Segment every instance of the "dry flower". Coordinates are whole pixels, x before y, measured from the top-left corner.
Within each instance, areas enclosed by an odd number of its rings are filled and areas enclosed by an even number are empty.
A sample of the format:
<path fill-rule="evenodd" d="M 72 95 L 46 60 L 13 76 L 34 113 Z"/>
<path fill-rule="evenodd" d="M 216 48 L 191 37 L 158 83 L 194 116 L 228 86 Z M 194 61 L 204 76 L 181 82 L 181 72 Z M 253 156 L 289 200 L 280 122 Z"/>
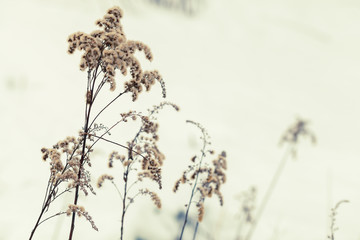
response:
<path fill-rule="evenodd" d="M 180 179 L 177 180 L 173 189 L 174 192 L 177 192 L 180 184 L 188 184 L 192 186 L 192 190 L 189 201 L 187 205 L 184 222 L 179 239 L 182 239 L 185 227 L 186 226 L 190 207 L 194 200 L 193 199 L 197 196 L 196 205 L 198 209 L 198 221 L 197 226 L 200 221 L 202 221 L 205 211 L 204 204 L 205 199 L 212 197 L 213 194 L 217 195 L 221 206 L 223 205 L 223 197 L 219 187 L 226 182 L 225 171 L 227 167 L 226 160 L 226 152 L 224 151 L 219 154 L 212 162 L 212 166 L 205 162 L 206 153 L 214 154 L 214 150 L 208 150 L 206 146 L 210 145 L 209 136 L 205 128 L 198 123 L 188 120 L 187 122 L 192 124 L 201 129 L 203 145 L 200 156 L 194 156 L 190 159 L 191 163 L 183 173 Z M 197 227 L 196 228 L 194 236 L 196 235 Z"/>
<path fill-rule="evenodd" d="M 66 210 L 66 215 L 69 216 L 73 213 L 76 213 L 79 217 L 83 216 L 85 217 L 87 221 L 89 221 L 91 225 L 94 230 L 98 231 L 98 229 L 94 222 L 92 218 L 86 210 L 85 212 L 85 208 L 82 206 L 75 205 L 73 204 L 69 204 L 67 211 Z"/>
<path fill-rule="evenodd" d="M 103 182 L 107 179 L 112 181 L 114 179 L 113 176 L 107 175 L 108 174 L 104 174 L 100 176 L 97 183 L 98 188 L 102 187 Z"/>
<path fill-rule="evenodd" d="M 154 203 L 156 207 L 160 209 L 161 207 L 161 201 L 157 194 L 154 192 L 150 191 L 147 189 L 140 189 L 140 193 L 143 195 L 148 195 L 152 198 L 151 199 Z"/>
<path fill-rule="evenodd" d="M 102 185 L 104 179 L 110 179 L 118 192 L 122 202 L 121 231 L 121 240 L 123 237 L 123 230 L 125 215 L 129 207 L 135 200 L 138 195 L 149 195 L 157 208 L 161 208 L 161 201 L 158 195 L 154 192 L 147 189 L 137 187 L 138 191 L 134 194 L 134 189 L 138 184 L 146 179 L 156 183 L 161 190 L 162 186 L 162 167 L 165 157 L 164 155 L 157 146 L 159 125 L 156 120 L 155 114 L 165 106 L 170 106 L 176 110 L 180 110 L 175 104 L 168 102 L 163 102 L 149 110 L 149 114 L 145 117 L 143 114 L 132 111 L 120 114 L 121 118 L 120 122 L 127 122 L 127 120 L 140 121 L 141 125 L 139 129 L 132 140 L 123 145 L 113 142 L 124 149 L 125 154 L 122 154 L 116 151 L 111 152 L 108 162 L 108 165 L 111 169 L 114 165 L 113 163 L 116 158 L 122 162 L 123 172 L 121 180 L 121 184 L 123 184 L 122 191 L 118 187 L 113 177 L 105 174 L 100 177 L 98 182 L 98 186 Z M 129 174 L 134 171 L 137 171 L 137 178 L 134 182 L 130 182 Z"/>
<path fill-rule="evenodd" d="M 91 71 L 99 67 L 104 75 L 103 83 L 110 83 L 110 90 L 113 91 L 117 88 L 115 78 L 117 69 L 119 69 L 122 75 L 126 76 L 128 68 L 132 78 L 124 83 L 126 91 L 131 92 L 133 101 L 137 99 L 144 87 L 146 91 L 150 90 L 157 80 L 162 88 L 163 97 L 166 96 L 165 84 L 161 76 L 157 70 L 151 71 L 143 71 L 139 61 L 134 55 L 136 50 L 144 52 L 146 58 L 151 61 L 153 58 L 150 48 L 142 42 L 138 41 L 127 40 L 122 28 L 120 21 L 123 15 L 122 10 L 118 7 L 113 7 L 107 11 L 107 14 L 101 19 L 95 22 L 103 30 L 97 30 L 89 34 L 81 32 L 77 32 L 69 36 L 68 41 L 69 44 L 68 51 L 71 55 L 76 50 L 84 51 L 80 63 L 80 70 L 84 71 L 87 69 Z M 93 96 L 88 91 L 87 98 L 87 102 L 93 101 Z"/>
<path fill-rule="evenodd" d="M 308 128 L 309 122 L 302 119 L 298 118 L 294 124 L 287 129 L 283 135 L 280 140 L 279 145 L 282 145 L 283 143 L 287 143 L 292 146 L 291 152 L 294 158 L 296 157 L 297 153 L 296 149 L 296 145 L 298 144 L 300 136 L 305 137 L 310 137 L 311 140 L 314 145 L 316 142 L 316 137 L 314 133 L 309 129 Z"/>

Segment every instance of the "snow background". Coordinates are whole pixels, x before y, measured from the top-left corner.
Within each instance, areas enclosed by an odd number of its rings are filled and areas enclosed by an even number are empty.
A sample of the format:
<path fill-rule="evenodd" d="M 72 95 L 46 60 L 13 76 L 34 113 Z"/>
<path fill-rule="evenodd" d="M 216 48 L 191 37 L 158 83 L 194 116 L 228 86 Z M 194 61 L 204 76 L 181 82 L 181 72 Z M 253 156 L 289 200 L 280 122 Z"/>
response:
<path fill-rule="evenodd" d="M 0 138 L 0 201 L 1 205 L 0 224 L 0 239 L 27 239 L 39 213 L 48 174 L 48 165 L 41 161 L 40 147 L 48 147 L 67 136 L 76 134 L 83 121 L 83 92 L 86 76 L 78 70 L 80 53 L 69 56 L 66 52 L 68 35 L 77 31 L 91 32 L 95 28 L 94 21 L 102 17 L 108 8 L 118 4 L 125 12 L 122 23 L 128 39 L 141 40 L 153 49 L 154 59 L 151 64 L 142 64 L 148 69 L 159 69 L 166 82 L 168 99 L 181 107 L 181 113 L 166 110 L 160 114 L 160 145 L 167 157 L 164 168 L 164 191 L 160 194 L 164 208 L 158 213 L 148 199 L 138 200 L 129 212 L 125 228 L 126 239 L 134 239 L 136 235 L 150 239 L 173 239 L 181 230 L 174 217 L 187 201 L 189 193 L 184 185 L 178 195 L 171 192 L 174 183 L 200 146 L 198 129 L 184 123 L 187 118 L 202 123 L 212 137 L 213 148 L 218 152 L 224 149 L 228 155 L 228 181 L 222 188 L 226 203 L 221 209 L 216 198 L 206 201 L 206 214 L 200 226 L 199 232 L 209 232 L 214 239 L 234 239 L 237 225 L 236 216 L 239 206 L 236 196 L 253 185 L 257 186 L 261 198 L 285 150 L 278 147 L 278 140 L 285 129 L 299 116 L 311 121 L 311 127 L 319 140 L 315 147 L 307 141 L 300 142 L 297 160 L 288 162 L 254 235 L 253 240 L 310 239 L 327 239 L 329 209 L 339 200 L 347 199 L 351 202 L 341 206 L 337 220 L 337 239 L 360 239 L 358 219 L 360 215 L 359 137 L 360 133 L 359 97 L 360 61 L 360 3 L 356 1 L 293 0 L 253 1 L 241 0 L 205 1 L 198 13 L 190 17 L 178 11 L 158 7 L 144 1 L 96 0 L 18 0 L 10 1 L 4 0 L 0 11 L 1 47 L 0 70 L 0 124 L 2 131 Z M 92 215 L 101 231 L 95 233 L 83 219 L 77 221 L 75 238 L 90 239 L 115 239 L 119 235 L 120 205 L 114 190 L 110 184 L 93 196 L 80 201 Z M 134 106 L 125 98 L 104 115 L 104 121 L 115 122 L 119 113 L 131 109 L 145 109 L 161 101 L 161 88 L 156 85 L 149 94 L 143 94 Z M 62 217 L 45 223 L 36 232 L 35 239 L 65 239 L 71 219 Z M 93 154 L 98 161 L 94 165 L 100 174 L 106 171 L 105 160 L 112 148 L 106 145 Z M 69 199 L 59 200 L 58 207 L 66 208 Z"/>

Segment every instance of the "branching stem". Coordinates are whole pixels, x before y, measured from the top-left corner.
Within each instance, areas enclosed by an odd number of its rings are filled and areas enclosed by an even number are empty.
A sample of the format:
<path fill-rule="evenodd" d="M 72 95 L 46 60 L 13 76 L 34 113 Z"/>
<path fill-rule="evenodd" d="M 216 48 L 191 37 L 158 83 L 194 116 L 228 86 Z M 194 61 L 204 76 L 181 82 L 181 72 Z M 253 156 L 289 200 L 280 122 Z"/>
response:
<path fill-rule="evenodd" d="M 205 155 L 205 148 L 207 143 L 204 135 L 204 141 L 203 145 L 201 158 L 199 164 L 198 170 L 196 175 L 195 182 L 193 186 L 191 194 L 185 215 L 185 217 L 181 232 L 179 240 L 182 240 L 185 227 L 187 223 L 188 217 L 188 215 L 192 201 L 193 198 L 195 194 L 197 185 L 200 172 L 202 161 Z"/>

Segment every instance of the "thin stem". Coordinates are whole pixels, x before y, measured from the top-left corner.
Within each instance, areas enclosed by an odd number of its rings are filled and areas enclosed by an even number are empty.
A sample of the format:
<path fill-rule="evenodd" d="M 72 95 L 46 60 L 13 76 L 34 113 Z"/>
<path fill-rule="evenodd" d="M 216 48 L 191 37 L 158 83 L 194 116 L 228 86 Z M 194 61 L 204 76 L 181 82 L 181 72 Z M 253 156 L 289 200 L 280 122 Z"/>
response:
<path fill-rule="evenodd" d="M 34 228 L 33 229 L 29 238 L 29 240 L 31 240 L 36 230 L 39 225 L 40 219 L 41 221 L 42 216 L 44 213 L 47 205 L 50 203 L 51 199 L 51 194 L 49 194 L 47 198 L 45 206 L 44 205 L 39 216 L 36 223 Z"/>
<path fill-rule="evenodd" d="M 63 194 L 67 192 L 70 192 L 71 189 L 70 188 L 66 188 L 64 191 L 59 194 L 58 194 L 50 201 L 52 202 L 57 198 Z"/>
<path fill-rule="evenodd" d="M 49 191 L 50 184 L 51 172 L 50 174 L 47 186 L 46 191 L 43 202 L 42 209 L 44 207 L 47 197 L 47 195 Z"/>
<path fill-rule="evenodd" d="M 134 200 L 134 199 L 140 195 L 141 193 L 142 192 L 138 192 L 134 197 L 132 197 L 133 202 Z M 132 202 L 130 201 L 127 205 L 125 209 L 125 213 L 126 212 Z"/>
<path fill-rule="evenodd" d="M 119 189 L 115 183 L 114 181 L 111 181 L 114 186 L 116 189 L 121 199 L 123 199 L 123 197 Z"/>
<path fill-rule="evenodd" d="M 245 216 L 242 214 L 241 214 L 238 227 L 237 230 L 235 240 L 241 240 L 241 234 L 243 227 L 244 222 L 245 224 Z"/>
<path fill-rule="evenodd" d="M 199 225 L 199 221 L 197 220 L 194 232 L 193 236 L 193 240 L 195 240 L 197 235 Z M 203 204 L 205 200 L 204 198 L 203 202 Z"/>
<path fill-rule="evenodd" d="M 131 164 L 129 164 L 124 172 L 123 179 L 125 183 L 124 186 L 124 195 L 122 205 L 123 203 L 123 208 L 121 222 L 121 235 L 120 240 L 123 240 L 123 235 L 124 229 L 123 229 L 125 214 L 130 204 L 126 205 L 126 199 L 128 191 L 134 184 L 134 183 L 131 185 L 129 189 L 127 187 L 128 183 L 128 179 L 129 171 L 131 168 Z M 129 160 L 130 160 L 134 161 L 132 153 L 134 152 L 135 153 L 139 155 L 145 159 L 147 157 L 145 157 L 141 154 L 133 150 L 134 144 L 139 136 L 143 129 L 143 126 L 141 126 L 141 127 L 137 133 L 136 134 L 130 145 L 130 148 L 127 147 L 117 143 L 103 138 L 103 140 L 107 141 L 114 144 L 125 148 L 129 150 Z M 124 93 L 127 91 L 126 89 Z M 134 196 L 136 197 L 138 194 Z M 151 112 L 150 116 L 152 114 Z M 136 180 L 135 184 L 137 182 Z"/>
<path fill-rule="evenodd" d="M 123 230 L 124 221 L 126 210 L 126 205 L 127 189 L 128 180 L 129 170 L 129 166 L 128 164 L 126 171 L 124 172 L 124 176 L 123 176 L 125 184 L 124 185 L 124 195 L 122 201 L 123 209 L 122 209 L 121 226 L 121 235 L 120 239 L 123 240 L 123 236 L 124 228 Z"/>
<path fill-rule="evenodd" d="M 187 223 L 188 217 L 188 215 L 192 201 L 193 195 L 194 197 L 195 189 L 197 184 L 198 176 L 200 174 L 197 174 L 194 186 L 193 186 L 191 194 L 185 215 L 185 217 L 181 232 L 179 240 L 181 240 L 183 236 L 184 230 Z"/>
<path fill-rule="evenodd" d="M 51 175 L 50 175 L 47 187 L 40 214 L 33 229 L 29 238 L 31 240 L 39 224 L 48 219 L 48 218 L 40 222 L 42 217 L 49 207 L 52 202 L 59 196 L 68 190 L 66 190 L 53 198 L 52 198 L 58 186 L 62 181 L 58 179 L 55 183 L 51 183 Z M 93 91 L 94 86 L 96 79 L 99 75 L 101 71 L 97 75 L 97 71 L 100 65 L 100 60 L 96 69 L 93 73 L 93 75 L 91 78 L 91 70 L 88 71 L 87 87 L 87 91 Z M 85 110 L 85 120 L 84 133 L 89 129 L 87 125 L 88 125 L 90 114 L 92 103 L 86 103 Z M 80 166 L 82 165 L 86 155 L 84 154 L 86 145 L 86 135 L 83 142 L 83 148 Z M 75 214 L 73 214 L 71 227 L 70 234 L 70 240 L 72 238 L 72 234 L 74 227 Z M 81 143 L 80 141 L 74 148 L 74 150 L 71 155 L 69 159 L 71 160 Z M 75 201 L 77 203 L 78 194 L 78 190 L 79 186 L 76 186 Z M 64 168 L 61 173 L 62 175 L 68 168 L 69 164 L 67 162 Z M 78 177 L 81 175 L 81 167 L 80 167 Z M 54 215 L 50 217 L 58 216 Z M 92 87 L 90 86 L 92 82 Z M 101 60 L 101 55 L 100 58 Z"/>
<path fill-rule="evenodd" d="M 110 140 L 106 139 L 105 138 L 93 135 L 90 136 L 92 136 L 105 141 L 113 144 L 124 148 L 131 151 L 133 153 L 135 153 L 144 158 L 147 158 L 140 153 L 134 150 L 131 149 L 133 148 L 126 147 L 126 146 Z"/>
<path fill-rule="evenodd" d="M 65 212 L 60 212 L 58 213 L 53 215 L 49 217 L 48 217 L 40 222 L 38 225 L 39 225 L 48 220 L 56 216 L 57 216 L 67 213 Z"/>
<path fill-rule="evenodd" d="M 98 138 L 90 147 L 89 149 L 90 149 L 104 136 L 108 133 L 116 126 L 125 119 L 122 119 L 118 121 L 109 128 L 99 137 L 98 136 L 89 134 L 89 136 L 93 136 Z M 89 150 L 87 151 L 89 152 Z"/>
<path fill-rule="evenodd" d="M 106 77 L 103 77 L 103 78 L 99 84 L 96 91 L 95 92 L 93 97 L 93 101 L 95 100 L 98 94 L 102 88 L 103 86 L 106 82 Z"/>
<path fill-rule="evenodd" d="M 133 182 L 128 189 L 128 193 L 134 185 L 140 181 L 138 180 L 137 180 Z"/>
<path fill-rule="evenodd" d="M 179 240 L 182 240 L 183 235 L 185 227 L 187 223 L 188 215 L 192 201 L 192 200 L 194 196 L 197 185 L 198 180 L 200 171 L 203 158 L 205 155 L 205 149 L 206 145 L 205 136 L 204 137 L 204 144 L 203 146 L 201 158 L 199 164 L 198 172 L 197 172 L 195 181 L 194 185 L 192 189 L 191 195 L 189 201 L 185 215 L 185 217 L 181 232 Z"/>
<path fill-rule="evenodd" d="M 290 143 L 274 175 L 263 199 L 260 205 L 256 216 L 255 217 L 253 222 L 245 238 L 245 240 L 250 240 L 253 234 L 265 208 L 272 194 L 280 176 L 283 170 L 289 155 L 292 151 L 294 147 L 294 145 Z"/>
<path fill-rule="evenodd" d="M 86 144 L 87 136 L 89 128 L 89 123 L 91 111 L 93 105 L 93 101 L 88 102 L 87 100 L 85 110 L 85 115 L 84 132 L 82 149 L 81 156 L 78 173 L 78 179 L 80 179 L 82 174 L 82 169 L 83 163 L 85 160 L 86 154 L 85 156 Z M 87 82 L 91 84 L 91 80 L 93 81 L 92 87 L 90 87 L 91 97 L 93 94 L 93 92 L 96 79 L 97 72 L 100 65 L 100 63 L 101 55 L 97 66 L 93 74 L 93 78 Z M 69 236 L 69 240 L 72 240 L 74 231 L 75 225 L 76 212 L 74 211 L 72 215 L 72 217 Z M 79 185 L 78 183 L 75 189 L 74 204 L 75 205 L 77 205 L 79 194 Z M 90 72 L 92 70 L 89 70 L 89 74 Z"/>
<path fill-rule="evenodd" d="M 33 229 L 29 238 L 29 240 L 31 240 L 36 230 L 39 225 L 39 223 L 43 215 L 47 210 L 45 209 L 48 209 L 52 201 L 51 199 L 53 194 L 54 194 L 55 190 L 57 187 L 61 182 L 62 181 L 58 180 L 54 183 L 56 184 L 50 184 L 51 186 L 49 190 L 49 194 L 47 196 L 45 203 L 44 202 L 39 216 Z M 50 178 L 49 181 L 50 183 Z"/>
<path fill-rule="evenodd" d="M 82 152 L 83 153 L 80 160 L 78 175 L 78 179 L 80 179 L 81 178 L 82 168 L 83 163 L 85 159 L 85 155 L 84 154 L 86 146 L 86 135 L 84 135 L 84 138 Z M 69 236 L 69 240 L 72 240 L 74 230 L 75 226 L 75 221 L 76 213 L 74 212 L 73 211 L 71 223 Z M 74 204 L 75 205 L 77 205 L 79 193 L 79 186 L 78 183 L 75 189 Z M 85 124 L 84 131 L 87 132 L 88 130 L 88 117 L 86 121 Z M 90 115 L 91 106 L 90 104 L 88 112 L 88 116 Z"/>
<path fill-rule="evenodd" d="M 198 232 L 199 221 L 197 221 L 196 224 L 193 237 L 193 240 L 197 239 L 196 238 L 197 230 Z"/>
<path fill-rule="evenodd" d="M 122 92 L 119 94 L 112 100 L 101 110 L 99 112 L 94 118 L 91 123 L 90 122 L 89 128 L 91 128 L 95 121 L 102 112 L 114 102 L 121 96 L 125 93 L 128 92 L 128 89 L 125 89 L 124 92 Z"/>

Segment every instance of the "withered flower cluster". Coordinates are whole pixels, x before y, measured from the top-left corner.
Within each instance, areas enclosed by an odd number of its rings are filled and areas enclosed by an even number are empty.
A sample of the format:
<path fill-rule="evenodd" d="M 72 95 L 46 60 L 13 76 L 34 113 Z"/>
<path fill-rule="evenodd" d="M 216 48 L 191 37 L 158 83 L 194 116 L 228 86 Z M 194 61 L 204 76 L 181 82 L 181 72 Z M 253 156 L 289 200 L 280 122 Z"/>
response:
<path fill-rule="evenodd" d="M 42 155 L 42 159 L 45 161 L 49 160 L 50 168 L 50 177 L 49 181 L 50 185 L 49 191 L 55 188 L 55 189 L 63 182 L 69 182 L 66 191 L 70 190 L 78 185 L 85 195 L 88 195 L 88 190 L 95 194 L 94 190 L 90 183 L 90 174 L 85 170 L 83 165 L 80 164 L 80 160 L 83 154 L 80 148 L 83 140 L 81 132 L 79 138 L 72 137 L 68 137 L 64 140 L 60 141 L 51 148 L 41 148 Z M 87 163 L 90 167 L 91 164 L 90 162 L 89 153 L 93 151 L 91 150 L 90 145 L 86 145 L 87 152 L 84 156 L 84 160 L 83 163 Z M 78 175 L 80 168 L 80 179 Z"/>
<path fill-rule="evenodd" d="M 242 219 L 247 223 L 252 223 L 254 220 L 254 213 L 256 201 L 257 189 L 253 186 L 247 191 L 242 192 L 238 199 L 240 202 L 240 212 L 239 214 Z"/>
<path fill-rule="evenodd" d="M 202 220 L 204 212 L 204 202 L 206 197 L 211 198 L 213 194 L 218 196 L 221 207 L 223 204 L 223 197 L 220 191 L 220 186 L 226 182 L 226 178 L 225 171 L 227 167 L 226 162 L 226 152 L 223 152 L 216 157 L 217 158 L 212 161 L 212 165 L 204 163 L 200 166 L 200 161 L 196 162 L 197 157 L 192 157 L 191 160 L 194 163 L 188 167 L 188 169 L 184 171 L 181 178 L 177 180 L 173 189 L 174 193 L 178 191 L 180 184 L 187 184 L 191 185 L 196 186 L 195 193 L 198 192 L 199 196 L 197 201 L 198 213 L 199 211 L 198 218 L 199 223 Z M 209 151 L 213 154 L 215 152 Z"/>
<path fill-rule="evenodd" d="M 245 239 L 249 239 L 245 237 L 245 235 L 254 224 L 256 224 L 255 213 L 256 203 L 257 191 L 256 187 L 252 186 L 249 189 L 242 192 L 237 196 L 236 197 L 239 202 L 239 209 L 237 214 L 236 215 L 238 223 L 238 227 L 236 229 L 236 240 Z"/>
<path fill-rule="evenodd" d="M 315 134 L 308 128 L 309 122 L 305 120 L 298 118 L 295 123 L 286 130 L 282 136 L 280 140 L 279 145 L 281 145 L 285 143 L 289 144 L 290 150 L 293 157 L 296 158 L 297 153 L 296 146 L 298 144 L 300 137 L 310 137 L 312 143 L 315 144 L 317 140 Z"/>
<path fill-rule="evenodd" d="M 82 215 L 94 225 L 88 213 L 78 206 L 79 194 L 81 190 L 87 196 L 89 191 L 95 194 L 90 182 L 90 172 L 85 169 L 86 165 L 91 166 L 90 155 L 95 144 L 100 140 L 112 143 L 129 151 L 121 155 L 116 152 L 112 153 L 109 162 L 109 167 L 113 167 L 113 162 L 116 158 L 121 161 L 125 171 L 123 179 L 127 185 L 129 171 L 134 170 L 133 165 L 138 162 L 143 170 L 139 174 L 138 181 L 147 178 L 156 181 L 161 189 L 161 166 L 165 157 L 156 146 L 158 125 L 150 116 L 143 116 L 139 113 L 132 111 L 121 115 L 121 120 L 109 128 L 95 122 L 102 113 L 106 109 L 116 100 L 125 93 L 131 93 L 133 102 L 143 90 L 149 91 L 157 80 L 161 85 L 163 97 L 166 95 L 164 82 L 158 71 L 143 71 L 139 61 L 135 56 L 135 51 L 143 51 L 147 60 L 151 61 L 153 57 L 149 47 L 140 41 L 127 40 L 120 22 L 123 15 L 122 10 L 118 7 L 112 7 L 102 19 L 96 21 L 96 25 L 101 29 L 89 33 L 77 32 L 68 36 L 68 53 L 72 54 L 76 49 L 83 52 L 80 63 L 80 70 L 88 72 L 87 76 L 85 114 L 85 121 L 78 138 L 69 137 L 50 148 L 42 148 L 43 160 L 50 162 L 50 177 L 41 211 L 30 236 L 31 240 L 40 224 L 44 221 L 64 213 L 72 216 L 69 235 L 69 239 L 73 238 L 76 216 Z M 132 120 L 141 119 L 142 123 L 141 128 L 134 138 L 125 145 L 108 140 L 105 135 L 110 134 L 110 130 L 121 122 L 126 122 L 130 117 Z M 96 113 L 93 108 L 96 98 L 106 83 L 110 83 L 110 90 L 114 91 L 116 87 L 115 77 L 118 69 L 124 77 L 130 70 L 130 77 L 124 80 L 124 90 L 104 107 Z M 74 189 L 74 200 L 67 212 L 61 212 L 42 220 L 50 205 L 57 197 Z M 144 190 L 140 194 L 149 194 L 157 206 L 160 206 L 156 195 Z M 113 181 L 113 176 L 103 175 L 98 182 L 99 188 L 106 179 Z M 67 186 L 62 190 L 59 185 L 64 182 L 68 182 Z M 124 201 L 128 200 L 124 193 Z M 125 186 L 125 191 L 129 190 Z"/>
<path fill-rule="evenodd" d="M 69 137 L 57 143 L 51 148 L 41 148 L 42 156 L 43 161 L 49 161 L 50 167 L 50 175 L 40 215 L 30 236 L 31 240 L 36 230 L 40 224 L 47 220 L 65 213 L 69 216 L 76 213 L 80 216 L 84 216 L 90 223 L 95 230 L 98 230 L 94 222 L 88 212 L 74 204 L 69 206 L 69 209 L 65 212 L 59 212 L 41 221 L 43 215 L 48 211 L 51 204 L 59 197 L 65 193 L 70 192 L 74 189 L 77 194 L 80 189 L 87 196 L 89 191 L 95 194 L 95 192 L 91 184 L 89 171 L 84 168 L 84 164 L 91 166 L 89 155 L 92 151 L 91 145 L 85 143 L 85 135 L 83 131 L 80 131 L 78 138 L 73 137 Z M 60 187 L 61 183 L 69 183 L 64 187 Z"/>
<path fill-rule="evenodd" d="M 124 168 L 124 175 L 123 177 L 124 181 L 128 181 L 128 175 L 130 171 L 135 169 L 135 165 L 138 164 L 137 181 L 142 181 L 145 177 L 157 183 L 160 189 L 162 188 L 161 175 L 161 167 L 165 158 L 164 154 L 159 149 L 156 142 L 159 140 L 158 131 L 159 125 L 155 116 L 164 106 L 170 106 L 177 111 L 180 110 L 178 106 L 169 102 L 162 102 L 149 111 L 148 117 L 134 111 L 130 111 L 126 113 L 121 113 L 121 122 L 126 122 L 129 120 L 137 121 L 136 120 L 140 119 L 142 125 L 132 140 L 127 142 L 127 146 L 122 146 L 128 150 L 125 153 L 121 154 L 117 151 L 111 152 L 108 159 L 108 167 L 111 168 L 114 166 L 114 161 L 119 160 Z M 98 187 L 100 187 L 105 179 L 113 180 L 112 176 L 105 174 L 98 179 Z"/>
<path fill-rule="evenodd" d="M 204 171 L 206 178 L 205 180 L 201 182 L 201 184 L 198 188 L 199 191 L 201 195 L 201 199 L 205 199 L 205 197 L 211 197 L 213 193 L 218 196 L 220 203 L 221 207 L 223 204 L 223 197 L 220 191 L 220 187 L 226 180 L 226 176 L 224 172 L 225 169 L 226 171 L 226 154 L 224 151 L 220 154 L 219 154 L 215 160 L 213 160 L 213 166 L 211 167 L 209 166 L 201 168 L 200 169 L 199 173 Z"/>
<path fill-rule="evenodd" d="M 161 167 L 165 158 L 164 154 L 159 149 L 156 142 L 159 140 L 158 133 L 159 124 L 156 122 L 156 118 L 154 115 L 165 106 L 170 106 L 178 112 L 179 107 L 172 103 L 168 102 L 162 102 L 151 110 L 149 110 L 148 116 L 144 116 L 134 111 L 129 111 L 131 112 L 121 114 L 122 119 L 125 123 L 129 119 L 135 121 L 140 118 L 141 126 L 133 139 L 127 143 L 126 149 L 127 149 L 126 153 L 121 154 L 117 151 L 111 152 L 108 159 L 108 167 L 111 168 L 114 166 L 114 160 L 120 161 L 125 170 L 123 179 L 126 181 L 128 180 L 127 174 L 129 174 L 129 171 L 135 169 L 134 165 L 138 164 L 141 170 L 138 173 L 138 181 L 142 181 L 145 177 L 157 183 L 160 189 L 162 188 L 161 177 Z M 106 179 L 112 180 L 109 175 L 105 174 L 100 177 L 98 183 L 98 187 Z"/>
<path fill-rule="evenodd" d="M 147 189 L 140 189 L 140 193 L 143 195 L 149 195 L 151 199 L 154 203 L 156 207 L 160 209 L 161 207 L 161 201 L 159 197 L 156 193 L 151 191 Z"/>
<path fill-rule="evenodd" d="M 222 151 L 212 162 L 212 165 L 205 161 L 208 153 L 212 155 L 214 154 L 214 150 L 208 150 L 207 146 L 211 144 L 209 140 L 209 136 L 205 128 L 198 123 L 191 121 L 187 121 L 200 129 L 202 133 L 202 137 L 203 145 L 200 156 L 193 156 L 191 159 L 191 163 L 183 173 L 181 178 L 176 181 L 173 189 L 174 193 L 178 191 L 180 184 L 188 184 L 193 187 L 187 207 L 183 228 L 180 237 L 181 240 L 186 224 L 190 206 L 194 200 L 193 200 L 197 195 L 196 205 L 198 209 L 198 222 L 202 221 L 204 214 L 204 202 L 207 197 L 210 198 L 213 194 L 217 195 L 221 206 L 223 205 L 223 197 L 220 191 L 220 186 L 226 182 L 226 178 L 225 171 L 227 167 L 226 157 L 226 152 Z"/>
<path fill-rule="evenodd" d="M 168 102 L 162 102 L 162 103 L 150 110 L 147 116 L 141 114 L 134 111 L 130 111 L 126 113 L 121 113 L 121 121 L 126 122 L 129 120 L 140 120 L 141 124 L 139 129 L 132 140 L 127 142 L 127 144 L 121 146 L 126 150 L 121 153 L 117 151 L 112 151 L 109 156 L 108 161 L 108 167 L 113 168 L 115 164 L 115 161 L 119 161 L 123 169 L 123 173 L 119 183 L 124 187 L 122 192 L 118 186 L 119 181 L 115 182 L 116 177 L 106 174 L 99 177 L 98 182 L 98 187 L 102 186 L 105 180 L 109 180 L 116 188 L 120 196 L 122 201 L 121 234 L 121 240 L 123 235 L 123 228 L 125 215 L 129 206 L 133 203 L 136 198 L 141 195 L 148 195 L 154 203 L 157 208 L 161 208 L 161 201 L 156 193 L 140 186 L 140 182 L 144 181 L 147 179 L 157 184 L 160 190 L 162 187 L 162 179 L 161 170 L 165 157 L 163 153 L 159 149 L 157 145 L 159 139 L 158 134 L 159 123 L 158 125 L 156 115 L 164 106 L 170 106 L 177 111 L 180 109 L 175 104 Z M 136 179 L 132 183 L 129 175 L 134 174 Z M 136 187 L 135 192 L 133 187 Z"/>
<path fill-rule="evenodd" d="M 316 137 L 312 131 L 308 129 L 308 125 L 309 125 L 308 121 L 306 121 L 302 119 L 297 119 L 295 123 L 286 130 L 281 138 L 280 143 L 281 144 L 285 143 L 285 142 L 294 144 L 298 143 L 300 135 L 301 136 L 306 137 L 310 137 L 312 142 L 312 143 L 316 143 Z"/>
<path fill-rule="evenodd" d="M 98 231 L 98 229 L 94 222 L 92 218 L 86 210 L 85 212 L 85 208 L 83 206 L 73 205 L 75 204 L 70 204 L 69 203 L 68 208 L 66 212 L 66 215 L 69 216 L 73 213 L 75 213 L 79 216 L 78 217 L 84 216 L 85 217 L 87 221 L 89 221 L 91 225 L 94 230 Z"/>
<path fill-rule="evenodd" d="M 144 52 L 146 58 L 151 61 L 153 57 L 149 47 L 140 41 L 127 40 L 120 21 L 123 15 L 122 10 L 118 7 L 112 7 L 102 19 L 96 21 L 96 24 L 103 30 L 96 30 L 89 34 L 81 32 L 77 32 L 69 36 L 68 40 L 69 46 L 68 51 L 71 55 L 77 49 L 85 52 L 81 57 L 80 68 L 83 71 L 87 69 L 91 71 L 100 67 L 104 77 L 101 84 L 108 82 L 112 91 L 116 89 L 116 80 L 115 82 L 116 69 L 119 69 L 122 75 L 126 76 L 128 69 L 130 69 L 131 79 L 125 82 L 125 91 L 131 92 L 133 101 L 135 101 L 144 88 L 149 91 L 151 86 L 155 84 L 155 80 L 160 82 L 163 90 L 163 97 L 166 95 L 164 83 L 161 76 L 158 71 L 143 71 L 139 61 L 134 54 L 136 50 Z"/>

